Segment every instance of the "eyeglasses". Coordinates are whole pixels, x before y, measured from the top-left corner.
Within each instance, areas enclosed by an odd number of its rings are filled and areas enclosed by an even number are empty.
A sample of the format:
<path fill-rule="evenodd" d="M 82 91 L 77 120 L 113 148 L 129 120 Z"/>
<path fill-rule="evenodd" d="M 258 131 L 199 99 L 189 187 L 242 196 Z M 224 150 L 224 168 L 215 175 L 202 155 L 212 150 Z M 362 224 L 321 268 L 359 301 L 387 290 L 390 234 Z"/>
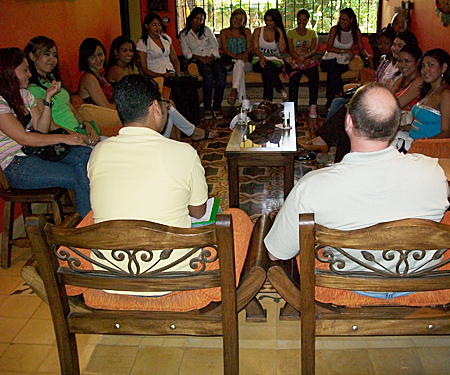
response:
<path fill-rule="evenodd" d="M 168 100 L 160 99 L 157 101 L 164 103 L 165 106 L 167 110 L 169 110 L 171 106 L 171 102 Z"/>

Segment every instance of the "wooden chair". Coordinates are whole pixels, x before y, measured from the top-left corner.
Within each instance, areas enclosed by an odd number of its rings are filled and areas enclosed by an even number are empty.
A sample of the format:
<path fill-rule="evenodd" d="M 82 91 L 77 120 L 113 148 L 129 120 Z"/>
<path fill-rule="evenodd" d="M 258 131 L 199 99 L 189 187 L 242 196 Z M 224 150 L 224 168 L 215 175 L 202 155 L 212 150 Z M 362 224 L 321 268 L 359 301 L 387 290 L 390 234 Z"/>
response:
<path fill-rule="evenodd" d="M 387 260 L 393 254 L 404 256 L 401 260 L 397 258 L 392 260 L 394 266 L 421 256 L 421 251 L 437 251 L 432 249 L 444 249 L 439 251 L 437 259 L 444 259 L 439 268 L 449 263 L 448 255 L 450 244 L 450 226 L 423 219 L 408 219 L 384 223 L 358 230 L 348 231 L 332 230 L 314 223 L 314 215 L 301 213 L 299 226 L 300 232 L 300 288 L 289 278 L 280 265 L 275 265 L 269 268 L 268 277 L 274 287 L 293 309 L 301 313 L 301 366 L 303 375 L 313 375 L 315 371 L 315 336 L 365 336 L 388 335 L 435 335 L 450 334 L 450 313 L 447 306 L 421 307 L 400 306 L 394 302 L 378 306 L 369 306 L 358 308 L 351 308 L 321 303 L 315 300 L 316 286 L 320 287 L 362 291 L 438 291 L 450 289 L 450 270 L 440 270 L 429 264 L 417 271 L 407 269 L 403 272 L 392 272 L 384 270 L 372 271 L 372 254 L 382 251 Z M 345 249 L 367 249 L 364 254 L 366 271 L 356 273 L 340 271 L 339 264 L 330 252 L 323 249 L 325 246 L 335 248 L 345 263 L 349 260 Z M 325 269 L 317 269 L 317 263 L 325 264 Z"/>
<path fill-rule="evenodd" d="M 8 268 L 11 263 L 11 249 L 13 245 L 23 248 L 30 248 L 30 242 L 28 237 L 21 237 L 13 239 L 14 209 L 16 203 L 20 203 L 22 207 L 22 212 L 24 219 L 31 215 L 32 211 L 31 207 L 32 203 L 43 203 L 51 205 L 53 219 L 56 224 L 60 224 L 64 217 L 63 209 L 61 199 L 68 193 L 67 189 L 58 187 L 41 189 L 21 189 L 11 188 L 4 173 L 0 168 L 0 182 L 1 186 L 0 193 L 0 197 L 4 202 L 3 216 L 2 239 L 0 251 L 1 255 L 0 263 L 2 268 Z"/>
<path fill-rule="evenodd" d="M 220 214 L 215 225 L 189 229 L 176 228 L 150 222 L 137 220 L 109 221 L 81 228 L 67 229 L 48 224 L 43 216 L 27 218 L 27 229 L 30 235 L 33 250 L 50 305 L 56 335 L 62 374 L 80 374 L 75 333 L 161 335 L 187 335 L 204 336 L 223 335 L 224 373 L 230 375 L 239 373 L 238 330 L 237 313 L 243 309 L 253 313 L 262 309 L 255 297 L 265 280 L 267 261 L 266 250 L 262 242 L 269 227 L 269 219 L 263 215 L 256 224 L 250 242 L 247 258 L 237 290 L 236 284 L 231 216 Z M 122 290 L 135 292 L 200 289 L 221 286 L 221 303 L 211 303 L 203 309 L 186 312 L 110 310 L 94 309 L 66 294 L 66 284 L 95 289 Z M 195 260 L 192 272 L 170 271 L 170 267 L 142 272 L 130 272 L 102 266 L 97 270 L 79 270 L 74 258 L 59 248 L 60 244 L 65 245 L 86 261 L 91 261 L 91 257 L 81 255 L 76 248 L 90 249 L 97 254 L 102 249 L 110 249 L 130 260 L 139 253 L 140 258 L 146 255 L 162 258 L 175 256 L 176 250 L 190 248 L 201 249 L 201 253 Z M 220 270 L 210 271 L 204 269 L 205 265 L 218 256 L 220 260 Z M 173 249 L 156 254 L 155 249 Z M 170 266 L 179 263 L 175 259 Z M 211 251 L 212 246 L 218 251 Z"/>

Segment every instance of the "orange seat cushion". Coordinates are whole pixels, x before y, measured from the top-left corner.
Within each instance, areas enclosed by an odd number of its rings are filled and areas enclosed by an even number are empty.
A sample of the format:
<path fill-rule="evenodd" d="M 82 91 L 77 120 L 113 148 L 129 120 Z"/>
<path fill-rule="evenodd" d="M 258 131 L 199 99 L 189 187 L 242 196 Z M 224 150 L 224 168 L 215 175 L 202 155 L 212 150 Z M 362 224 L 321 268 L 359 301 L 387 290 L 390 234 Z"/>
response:
<path fill-rule="evenodd" d="M 68 286 L 66 288 L 68 295 L 75 295 L 83 293 L 84 298 L 87 305 L 94 308 L 104 309 L 125 310 L 158 311 L 172 311 L 183 312 L 202 308 L 206 306 L 211 302 L 220 301 L 221 297 L 220 292 L 220 288 L 215 288 L 186 291 L 176 291 L 161 297 L 139 297 L 128 295 L 108 293 L 102 290 L 91 289 Z M 236 283 L 239 283 L 240 277 L 245 261 L 251 236 L 253 229 L 253 223 L 246 213 L 239 209 L 234 208 L 223 211 L 232 215 L 232 219 L 236 270 Z M 92 210 L 77 227 L 82 227 L 94 224 Z M 206 270 L 214 270 L 219 268 L 219 260 L 206 265 Z M 81 268 L 87 269 L 92 267 L 89 262 L 81 260 L 82 265 Z M 90 250 L 80 249 L 85 255 L 90 255 Z"/>
<path fill-rule="evenodd" d="M 347 290 L 319 287 L 315 287 L 315 299 L 320 302 L 327 303 L 331 303 L 338 306 L 356 307 L 380 305 L 397 305 L 417 307 L 422 306 L 445 305 L 450 303 L 450 289 L 425 292 L 416 292 L 407 296 L 399 297 L 389 300 L 382 299 L 363 296 Z M 450 213 L 448 210 L 441 221 L 442 224 L 450 225 Z M 321 269 L 329 269 L 328 265 L 320 262 L 316 260 L 316 268 Z M 450 250 L 444 254 L 444 260 L 450 258 Z M 450 263 L 440 268 L 443 270 L 450 270 Z M 297 264 L 300 264 L 299 256 L 297 256 Z"/>

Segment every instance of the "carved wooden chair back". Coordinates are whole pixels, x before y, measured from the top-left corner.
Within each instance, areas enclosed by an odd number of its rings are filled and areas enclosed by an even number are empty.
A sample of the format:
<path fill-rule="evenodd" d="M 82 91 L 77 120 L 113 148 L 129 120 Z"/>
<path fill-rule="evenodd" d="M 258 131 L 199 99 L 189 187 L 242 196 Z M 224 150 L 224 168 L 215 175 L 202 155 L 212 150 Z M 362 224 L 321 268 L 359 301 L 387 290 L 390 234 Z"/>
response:
<path fill-rule="evenodd" d="M 223 335 L 224 374 L 238 374 L 238 329 L 237 312 L 240 306 L 236 298 L 236 282 L 231 215 L 218 215 L 215 225 L 190 229 L 175 228 L 151 222 L 134 220 L 117 220 L 105 222 L 82 228 L 66 229 L 46 223 L 44 216 L 27 219 L 27 228 L 32 242 L 32 246 L 45 287 L 51 310 L 57 339 L 61 369 L 63 374 L 79 374 L 78 357 L 75 338 L 75 333 L 162 335 Z M 100 289 L 134 292 L 153 292 L 186 290 L 221 287 L 221 302 L 218 309 L 207 308 L 190 312 L 119 311 L 94 309 L 73 300 L 66 295 L 66 285 Z M 77 248 L 90 249 L 100 259 L 109 252 L 114 259 L 126 259 L 128 267 L 118 268 L 112 264 L 104 265 L 79 252 Z M 187 255 L 177 256 L 179 249 L 192 249 L 188 255 L 196 258 L 190 261 L 191 271 L 172 271 Z M 96 270 L 81 270 L 73 253 L 94 264 Z M 220 270 L 205 270 L 205 265 L 218 257 L 220 261 Z M 63 245 L 73 251 L 72 255 L 58 246 Z M 265 280 L 265 270 L 260 270 L 263 274 L 258 289 Z M 141 266 L 147 261 L 154 265 L 150 267 Z M 141 265 L 136 262 L 141 259 Z"/>
<path fill-rule="evenodd" d="M 291 281 L 278 265 L 268 270 L 268 275 L 277 290 L 294 309 L 301 312 L 301 363 L 303 375 L 313 375 L 315 371 L 315 336 L 425 335 L 450 334 L 450 314 L 445 307 L 372 306 L 357 308 L 338 307 L 317 302 L 315 298 L 315 287 L 322 287 L 358 291 L 383 292 L 417 292 L 450 289 L 450 271 L 439 269 L 450 262 L 446 255 L 450 246 L 450 226 L 423 219 L 407 219 L 384 223 L 358 230 L 344 231 L 330 229 L 314 223 L 314 214 L 301 214 L 299 223 L 300 239 L 300 289 Z M 352 261 L 360 265 L 360 271 L 345 271 L 345 265 Z M 363 260 L 359 261 L 349 249 L 368 249 L 361 252 Z M 424 259 L 424 266 L 413 267 L 412 263 Z M 328 265 L 323 269 L 317 269 L 317 262 Z M 383 260 L 384 267 L 379 264 L 380 255 Z"/>

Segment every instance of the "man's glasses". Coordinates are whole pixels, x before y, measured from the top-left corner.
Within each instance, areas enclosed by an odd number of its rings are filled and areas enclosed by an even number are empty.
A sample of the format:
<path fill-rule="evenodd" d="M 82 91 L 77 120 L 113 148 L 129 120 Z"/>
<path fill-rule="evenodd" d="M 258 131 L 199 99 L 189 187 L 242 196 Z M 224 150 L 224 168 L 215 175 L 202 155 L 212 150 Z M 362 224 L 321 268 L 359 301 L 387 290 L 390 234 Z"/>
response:
<path fill-rule="evenodd" d="M 157 101 L 164 103 L 165 106 L 167 110 L 169 110 L 171 105 L 171 102 L 168 100 L 160 99 Z"/>

